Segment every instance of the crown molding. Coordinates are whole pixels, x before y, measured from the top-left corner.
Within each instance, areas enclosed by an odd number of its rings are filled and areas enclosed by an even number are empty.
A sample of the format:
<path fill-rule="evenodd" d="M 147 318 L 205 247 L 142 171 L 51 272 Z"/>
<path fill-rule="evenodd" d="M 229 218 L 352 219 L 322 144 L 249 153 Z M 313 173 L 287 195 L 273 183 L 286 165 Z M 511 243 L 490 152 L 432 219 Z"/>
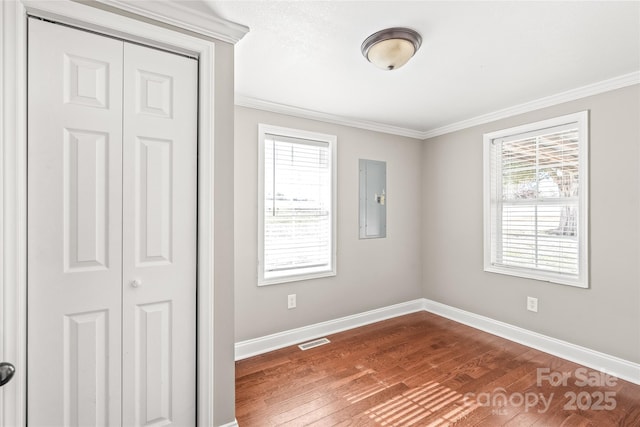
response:
<path fill-rule="evenodd" d="M 152 0 L 94 0 L 99 3 L 178 27 L 226 42 L 235 44 L 249 31 L 248 27 L 222 18 L 216 15 L 212 10 L 196 9 L 189 6 L 190 1 Z"/>
<path fill-rule="evenodd" d="M 417 139 L 423 139 L 422 132 L 415 130 L 380 123 L 349 118 L 291 106 L 272 102 L 237 94 L 235 96 L 235 105 L 245 107 L 308 119 L 373 131 L 407 137 Z"/>
<path fill-rule="evenodd" d="M 422 139 L 427 139 L 495 121 L 506 118 L 575 100 L 622 88 L 640 83 L 640 71 L 630 73 L 609 79 L 538 99 L 497 111 L 454 123 L 445 126 L 422 132 Z"/>
<path fill-rule="evenodd" d="M 444 126 L 424 131 L 400 127 L 368 121 L 349 118 L 315 111 L 272 102 L 237 94 L 234 99 L 236 105 L 298 117 L 390 134 L 423 140 L 484 124 L 525 113 L 571 101 L 630 86 L 640 84 L 640 71 L 634 72 L 591 84 L 493 112 L 457 122 Z"/>

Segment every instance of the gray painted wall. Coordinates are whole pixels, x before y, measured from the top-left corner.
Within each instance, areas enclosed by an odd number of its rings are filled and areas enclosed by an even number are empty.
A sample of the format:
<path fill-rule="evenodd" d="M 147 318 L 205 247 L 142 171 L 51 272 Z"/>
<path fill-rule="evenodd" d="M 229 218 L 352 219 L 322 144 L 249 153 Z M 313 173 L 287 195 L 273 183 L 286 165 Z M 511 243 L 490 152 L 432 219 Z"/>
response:
<path fill-rule="evenodd" d="M 640 85 L 630 87 L 586 98 L 426 140 L 422 154 L 423 297 L 638 363 L 640 356 Z M 483 272 L 483 179 L 482 138 L 484 133 L 583 110 L 590 110 L 590 261 L 591 283 L 589 290 Z M 538 297 L 539 313 L 528 312 L 525 307 L 527 296 Z"/>
<path fill-rule="evenodd" d="M 241 341 L 358 313 L 422 297 L 421 234 L 421 159 L 422 143 L 417 140 L 240 107 L 236 107 L 235 124 L 235 312 L 235 341 Z M 337 276 L 326 278 L 257 287 L 257 171 L 258 123 L 262 123 L 337 135 L 337 159 L 338 169 L 337 222 L 338 232 Z M 387 238 L 360 240 L 358 225 L 358 158 L 387 161 Z M 297 293 L 297 309 L 287 310 L 287 294 Z"/>

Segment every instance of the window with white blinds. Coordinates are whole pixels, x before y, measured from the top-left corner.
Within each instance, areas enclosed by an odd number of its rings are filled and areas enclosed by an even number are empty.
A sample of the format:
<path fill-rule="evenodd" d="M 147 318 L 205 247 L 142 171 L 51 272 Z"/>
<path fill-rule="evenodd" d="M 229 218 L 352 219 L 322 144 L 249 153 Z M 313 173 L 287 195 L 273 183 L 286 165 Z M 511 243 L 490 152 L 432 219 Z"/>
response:
<path fill-rule="evenodd" d="M 336 140 L 335 136 L 265 125 L 260 125 L 259 200 L 259 284 L 263 285 L 326 276 L 335 274 L 335 148 Z"/>
<path fill-rule="evenodd" d="M 588 115 L 586 111 L 532 124 L 490 133 L 484 135 L 485 189 L 485 270 L 489 271 L 588 288 L 587 212 L 588 178 Z"/>

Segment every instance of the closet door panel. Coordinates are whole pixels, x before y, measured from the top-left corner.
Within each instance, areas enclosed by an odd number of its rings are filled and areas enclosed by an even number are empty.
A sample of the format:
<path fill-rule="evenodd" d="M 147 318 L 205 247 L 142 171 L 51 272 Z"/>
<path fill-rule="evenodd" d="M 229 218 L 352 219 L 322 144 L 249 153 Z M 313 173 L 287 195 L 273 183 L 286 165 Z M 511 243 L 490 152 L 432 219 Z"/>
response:
<path fill-rule="evenodd" d="M 122 42 L 35 19 L 29 19 L 28 94 L 28 416 L 29 426 L 109 426 L 119 424 L 121 419 L 121 376 L 122 186 Z"/>
<path fill-rule="evenodd" d="M 123 225 L 124 229 L 123 264 L 123 320 L 126 327 L 123 331 L 124 424 L 136 426 L 195 425 L 196 384 L 195 379 L 196 318 L 197 144 L 197 61 L 157 50 L 126 43 L 124 58 L 124 102 Z"/>

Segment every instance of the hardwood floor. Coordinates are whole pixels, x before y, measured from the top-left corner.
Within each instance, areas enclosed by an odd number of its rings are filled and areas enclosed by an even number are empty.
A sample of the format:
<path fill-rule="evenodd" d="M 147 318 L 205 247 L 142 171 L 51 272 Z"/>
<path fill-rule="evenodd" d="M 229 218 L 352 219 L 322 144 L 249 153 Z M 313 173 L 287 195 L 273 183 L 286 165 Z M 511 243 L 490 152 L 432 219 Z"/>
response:
<path fill-rule="evenodd" d="M 579 365 L 425 312 L 418 312 L 329 336 L 330 344 L 303 351 L 294 346 L 236 362 L 236 416 L 240 427 L 265 426 L 461 426 L 640 426 L 640 386 L 602 374 Z"/>

